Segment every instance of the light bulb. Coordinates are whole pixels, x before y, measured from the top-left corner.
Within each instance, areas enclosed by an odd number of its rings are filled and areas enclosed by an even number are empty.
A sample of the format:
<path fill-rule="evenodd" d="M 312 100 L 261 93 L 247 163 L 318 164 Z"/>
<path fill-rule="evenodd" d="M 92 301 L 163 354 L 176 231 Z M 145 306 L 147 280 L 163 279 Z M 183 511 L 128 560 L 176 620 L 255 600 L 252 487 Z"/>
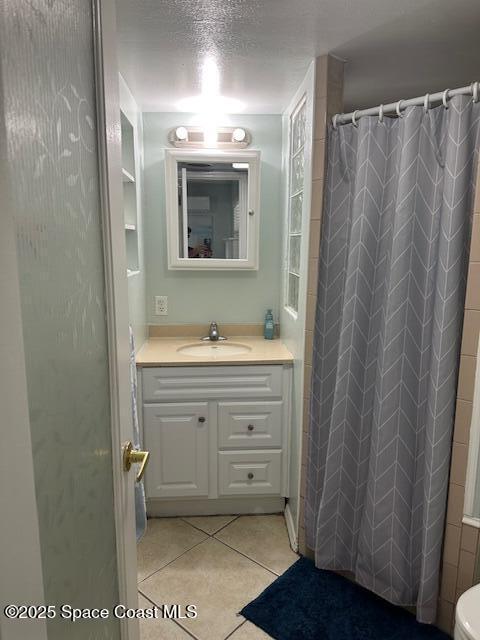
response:
<path fill-rule="evenodd" d="M 175 132 L 176 138 L 180 141 L 186 141 L 188 138 L 188 132 L 186 128 L 186 127 L 181 126 L 177 128 Z"/>
<path fill-rule="evenodd" d="M 232 134 L 232 141 L 237 142 L 242 142 L 245 140 L 246 136 L 246 131 L 242 128 L 235 128 Z"/>

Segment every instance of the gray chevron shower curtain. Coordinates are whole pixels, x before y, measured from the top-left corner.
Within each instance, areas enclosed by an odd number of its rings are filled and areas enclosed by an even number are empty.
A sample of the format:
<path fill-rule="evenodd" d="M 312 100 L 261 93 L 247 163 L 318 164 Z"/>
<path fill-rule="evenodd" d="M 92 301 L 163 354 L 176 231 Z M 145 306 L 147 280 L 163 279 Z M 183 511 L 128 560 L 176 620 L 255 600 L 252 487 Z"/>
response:
<path fill-rule="evenodd" d="M 456 96 L 447 104 L 425 111 L 423 107 L 409 107 L 401 118 L 361 117 L 358 122 L 329 130 L 327 183 L 320 253 L 320 267 L 315 328 L 305 517 L 307 545 L 314 550 L 317 567 L 353 572 L 357 582 L 393 603 L 415 606 L 420 622 L 435 621 L 459 357 L 476 164 L 479 141 L 480 103 L 474 104 L 469 96 Z"/>

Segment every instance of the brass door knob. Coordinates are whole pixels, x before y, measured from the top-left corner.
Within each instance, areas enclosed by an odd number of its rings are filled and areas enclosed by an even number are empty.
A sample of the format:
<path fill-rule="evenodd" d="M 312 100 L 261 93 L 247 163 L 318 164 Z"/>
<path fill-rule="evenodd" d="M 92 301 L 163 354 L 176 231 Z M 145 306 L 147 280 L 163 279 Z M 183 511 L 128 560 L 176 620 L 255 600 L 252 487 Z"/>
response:
<path fill-rule="evenodd" d="M 132 442 L 128 441 L 123 446 L 123 467 L 124 471 L 129 471 L 133 463 L 138 463 L 141 465 L 136 477 L 136 481 L 140 482 L 143 478 L 150 455 L 150 451 L 141 451 L 134 449 Z"/>

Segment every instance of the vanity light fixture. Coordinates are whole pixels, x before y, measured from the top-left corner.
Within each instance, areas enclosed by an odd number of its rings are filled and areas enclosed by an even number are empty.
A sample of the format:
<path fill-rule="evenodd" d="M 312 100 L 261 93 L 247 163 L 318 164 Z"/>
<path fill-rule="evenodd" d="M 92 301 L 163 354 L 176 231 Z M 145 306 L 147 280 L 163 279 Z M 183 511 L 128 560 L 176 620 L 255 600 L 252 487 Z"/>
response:
<path fill-rule="evenodd" d="M 249 131 L 245 128 L 216 126 L 212 123 L 207 122 L 202 126 L 179 126 L 173 129 L 169 133 L 168 140 L 172 146 L 184 148 L 194 148 L 203 149 L 207 148 L 220 149 L 243 149 L 248 147 L 251 143 L 252 137 Z"/>
<path fill-rule="evenodd" d="M 186 127 L 182 126 L 178 127 L 177 127 L 175 131 L 175 135 L 178 141 L 182 141 L 184 142 L 188 140 L 188 131 Z"/>

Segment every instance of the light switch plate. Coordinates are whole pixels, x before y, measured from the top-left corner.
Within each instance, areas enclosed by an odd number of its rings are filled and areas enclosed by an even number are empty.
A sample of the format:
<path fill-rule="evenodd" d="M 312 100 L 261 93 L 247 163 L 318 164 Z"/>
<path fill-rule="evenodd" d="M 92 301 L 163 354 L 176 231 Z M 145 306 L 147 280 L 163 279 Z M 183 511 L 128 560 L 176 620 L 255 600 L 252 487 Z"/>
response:
<path fill-rule="evenodd" d="M 155 296 L 155 315 L 160 316 L 164 316 L 168 315 L 168 296 Z"/>

